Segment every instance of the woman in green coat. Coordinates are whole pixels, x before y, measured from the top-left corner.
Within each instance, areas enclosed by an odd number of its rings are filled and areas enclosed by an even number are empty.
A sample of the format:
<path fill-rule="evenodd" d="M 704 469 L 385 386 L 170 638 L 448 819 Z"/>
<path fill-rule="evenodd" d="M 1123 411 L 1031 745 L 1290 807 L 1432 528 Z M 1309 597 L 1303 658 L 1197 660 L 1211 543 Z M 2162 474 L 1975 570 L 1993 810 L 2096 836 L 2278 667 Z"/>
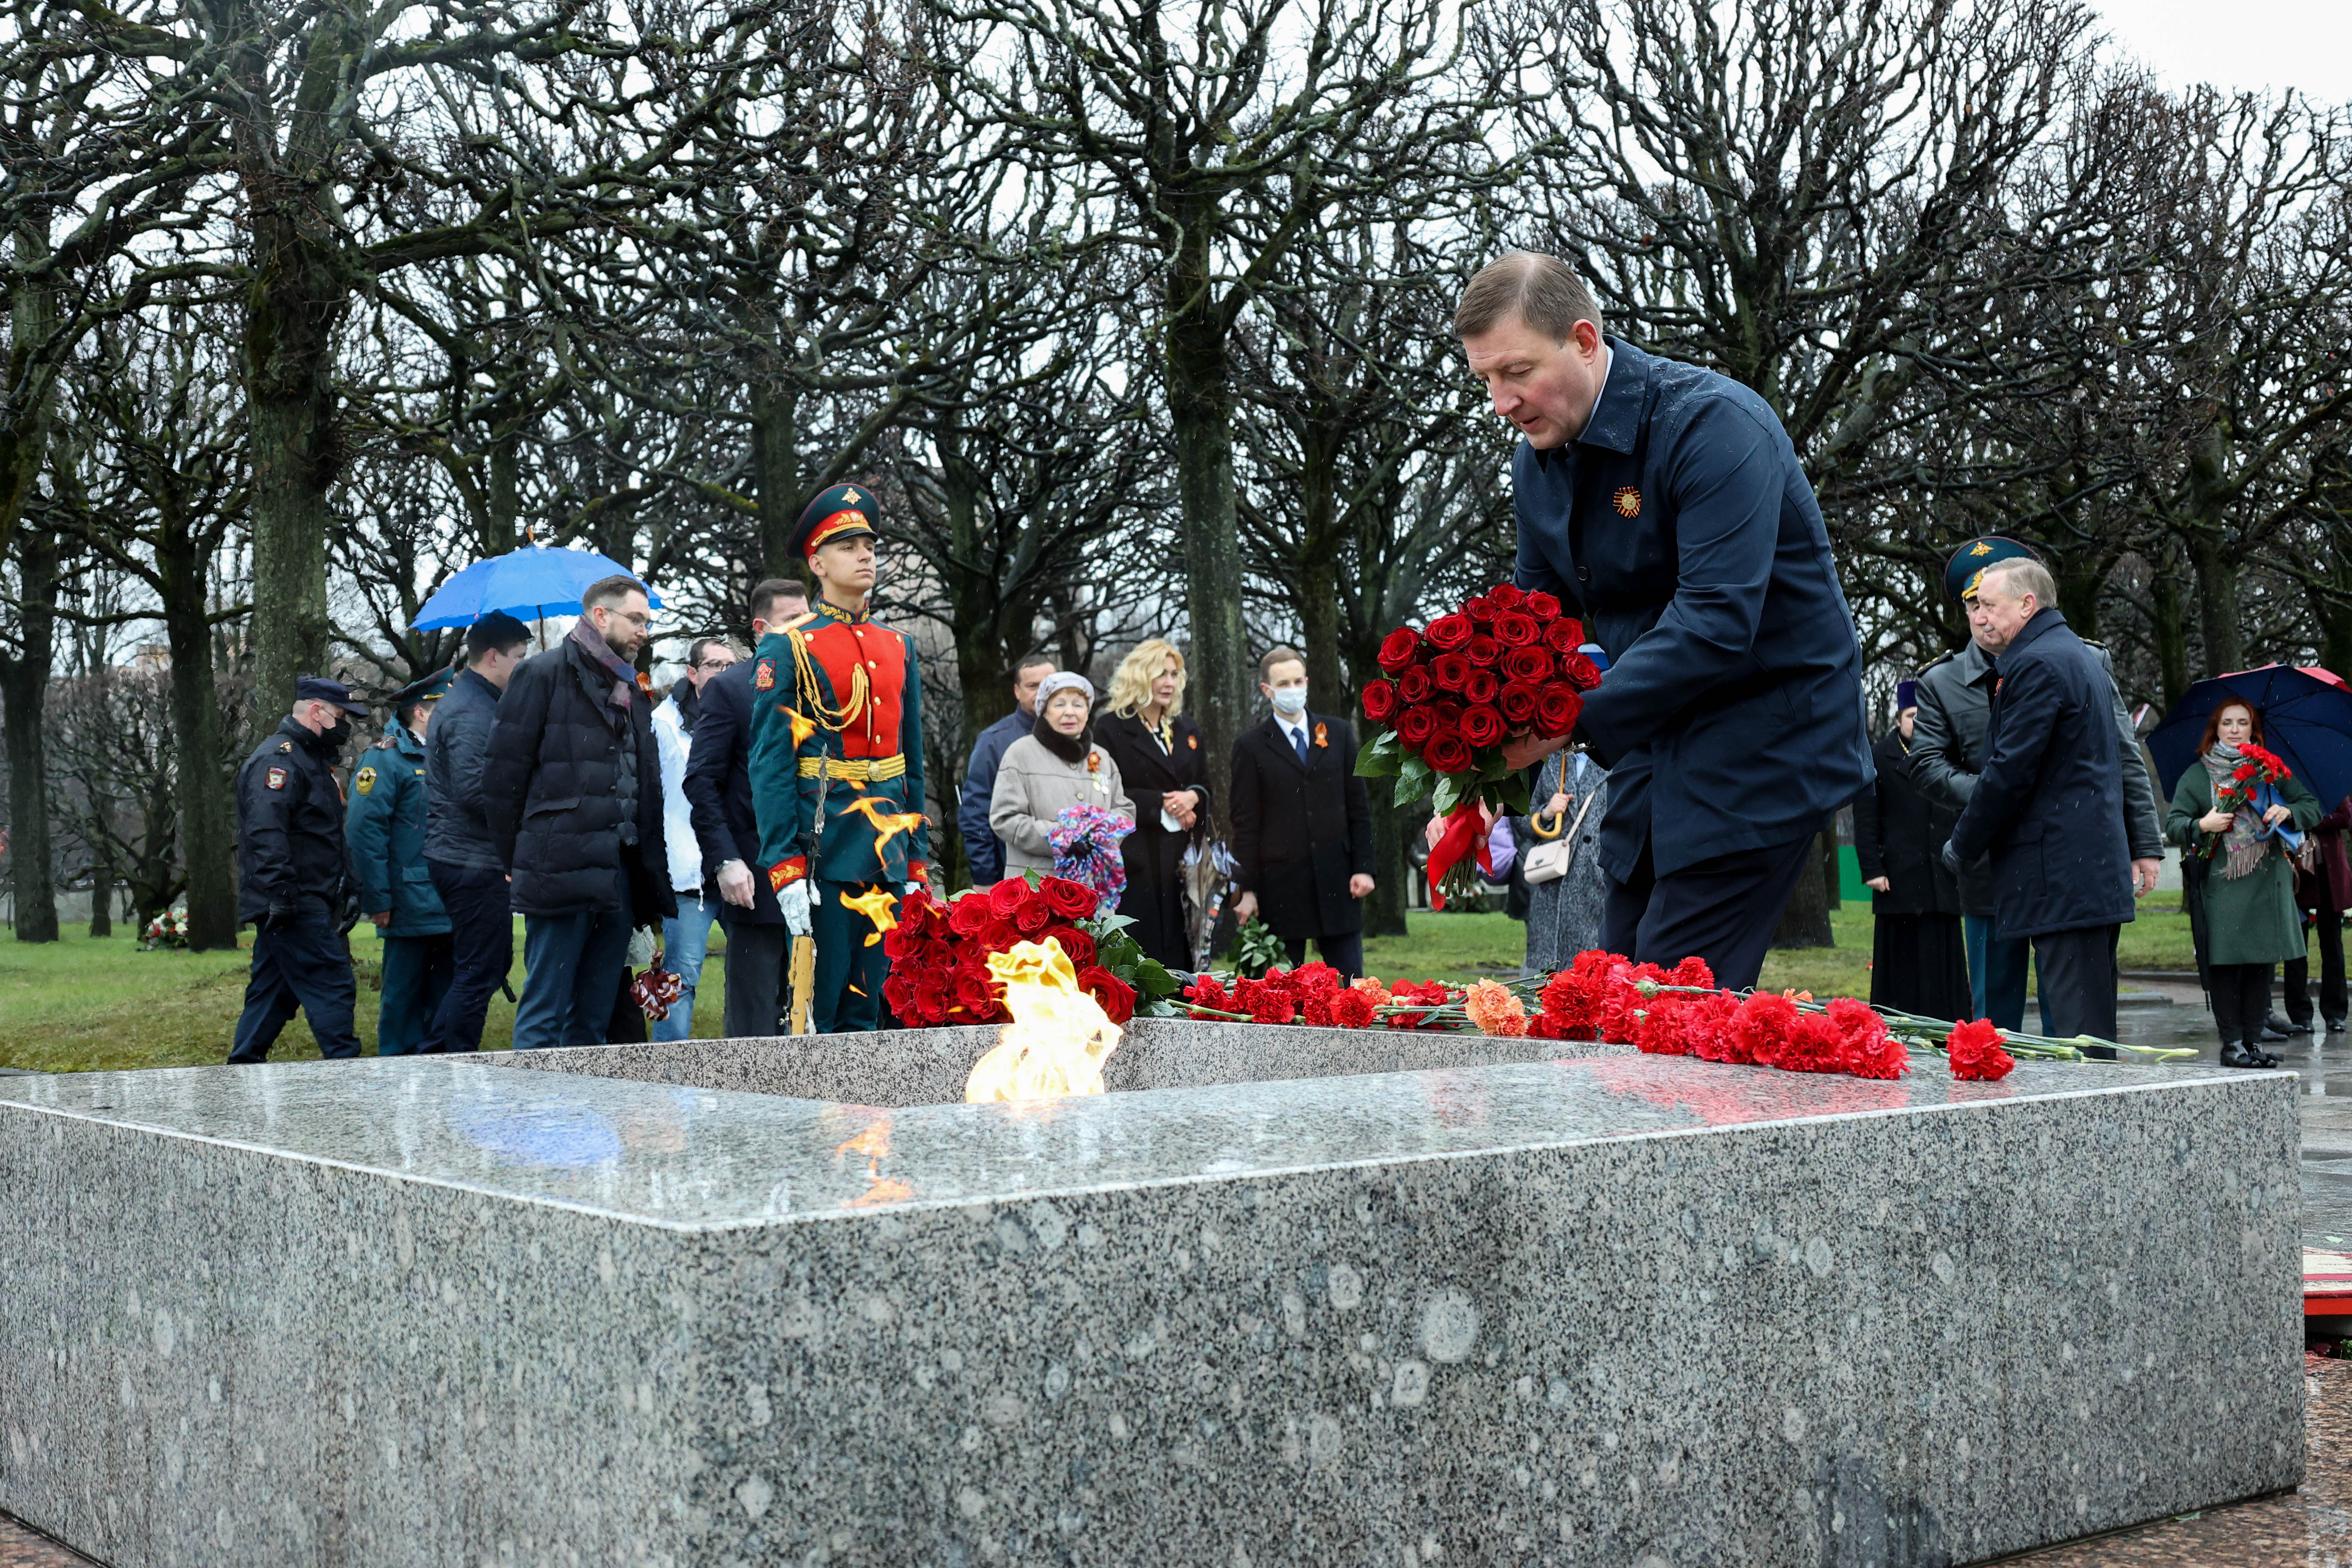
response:
<path fill-rule="evenodd" d="M 2290 775 L 2275 785 L 2259 785 L 2251 799 L 2238 798 L 2228 810 L 2216 809 L 2216 786 L 2230 779 L 2246 744 L 2263 744 L 2260 711 L 2243 701 L 2230 701 L 2210 716 L 2200 747 L 2200 764 L 2187 768 L 2174 791 L 2165 836 L 2184 850 L 2184 883 L 2194 889 L 2190 909 L 2206 961 L 2209 992 L 2221 1042 L 2221 1061 L 2231 1067 L 2275 1067 L 2278 1059 L 2259 1049 L 2273 964 L 2303 955 L 2305 949 L 2285 835 L 2311 831 L 2323 815 L 2321 805 L 2301 780 Z"/>

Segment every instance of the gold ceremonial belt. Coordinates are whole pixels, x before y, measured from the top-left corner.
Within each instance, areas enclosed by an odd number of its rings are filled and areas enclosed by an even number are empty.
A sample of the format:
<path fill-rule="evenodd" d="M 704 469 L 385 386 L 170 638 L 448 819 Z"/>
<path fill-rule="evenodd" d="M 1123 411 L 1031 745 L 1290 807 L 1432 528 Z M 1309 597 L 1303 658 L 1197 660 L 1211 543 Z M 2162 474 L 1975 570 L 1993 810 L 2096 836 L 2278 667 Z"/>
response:
<path fill-rule="evenodd" d="M 899 753 L 885 757 L 847 759 L 822 756 L 799 758 L 799 776 L 805 778 L 829 777 L 838 780 L 869 781 L 877 782 L 903 776 L 908 769 L 905 754 Z"/>

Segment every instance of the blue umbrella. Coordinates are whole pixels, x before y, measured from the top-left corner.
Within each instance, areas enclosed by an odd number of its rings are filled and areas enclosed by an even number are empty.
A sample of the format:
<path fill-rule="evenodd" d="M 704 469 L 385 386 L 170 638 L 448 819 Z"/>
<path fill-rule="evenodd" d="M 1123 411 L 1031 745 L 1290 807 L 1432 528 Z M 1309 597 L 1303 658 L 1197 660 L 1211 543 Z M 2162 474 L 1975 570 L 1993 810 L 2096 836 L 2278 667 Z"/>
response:
<path fill-rule="evenodd" d="M 455 575 L 422 606 L 411 625 L 417 630 L 468 626 L 488 614 L 499 611 L 524 620 L 579 613 L 584 589 L 600 579 L 615 574 L 636 576 L 632 570 L 598 552 L 566 548 L 530 545 L 470 565 Z M 649 605 L 658 609 L 662 600 L 648 590 Z"/>
<path fill-rule="evenodd" d="M 2231 699 L 2249 702 L 2261 712 L 2264 748 L 2277 753 L 2326 807 L 2352 794 L 2352 695 L 2332 673 L 2275 664 L 2207 679 L 2191 686 L 2147 742 L 2168 798 L 2184 771 L 2197 761 L 2197 746 L 2208 718 L 2215 709 Z"/>

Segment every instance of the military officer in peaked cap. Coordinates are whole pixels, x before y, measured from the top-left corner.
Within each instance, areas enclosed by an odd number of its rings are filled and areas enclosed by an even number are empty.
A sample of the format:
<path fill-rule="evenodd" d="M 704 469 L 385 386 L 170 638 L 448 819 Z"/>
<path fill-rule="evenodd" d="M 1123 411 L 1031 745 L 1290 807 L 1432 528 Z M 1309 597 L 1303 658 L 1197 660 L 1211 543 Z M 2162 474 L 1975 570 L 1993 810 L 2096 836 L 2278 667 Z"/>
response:
<path fill-rule="evenodd" d="M 262 1063 L 285 1026 L 299 1009 L 326 1058 L 357 1058 L 362 1048 L 353 1028 L 355 993 L 344 907 L 349 889 L 342 792 L 335 774 L 336 758 L 354 730 L 349 715 L 365 719 L 367 711 L 340 681 L 319 677 L 299 678 L 292 710 L 246 760 L 236 778 L 240 920 L 256 925 L 247 994 L 228 1060 L 237 1064 Z"/>
<path fill-rule="evenodd" d="M 797 521 L 790 546 L 808 562 L 817 592 L 812 609 L 765 634 L 754 653 L 750 775 L 763 868 L 791 931 L 815 937 L 816 966 L 810 1005 L 818 1032 L 870 1029 L 877 1025 L 887 959 L 877 940 L 877 901 L 914 890 L 927 879 L 928 824 L 924 817 L 919 681 L 913 639 L 872 622 L 866 609 L 876 575 L 877 501 L 869 489 L 838 484 L 817 495 Z"/>
<path fill-rule="evenodd" d="M 1968 644 L 1934 660 L 1919 673 L 1911 761 L 1913 782 L 1930 800 L 1956 812 L 1966 808 L 1985 763 L 1997 652 L 1978 640 L 1989 633 L 1978 626 Z M 2001 934 L 1993 923 L 1995 892 L 1990 861 L 1983 858 L 1961 865 L 1958 876 L 1973 1013 L 2010 1030 L 2022 1027 L 2031 941 Z M 2102 669 L 2120 742 L 2121 789 L 2134 894 L 2141 897 L 2153 889 L 2164 852 L 2154 786 L 2137 731 L 2114 681 L 2112 658 L 2096 641 L 2082 639 Z M 1986 535 L 1963 543 L 1948 560 L 1945 575 L 1948 595 L 1966 610 L 1975 610 L 1977 587 L 1986 567 L 2019 557 L 2040 563 L 2040 554 L 2020 541 Z"/>
<path fill-rule="evenodd" d="M 363 915 L 374 923 L 383 942 L 383 958 L 377 1052 L 380 1057 L 414 1054 L 423 1043 L 455 973 L 451 927 L 424 856 L 427 812 L 426 763 L 424 738 L 433 706 L 449 688 L 456 671 L 446 668 L 404 688 L 392 698 L 392 718 L 382 738 L 361 755 L 352 786 L 344 830 Z"/>

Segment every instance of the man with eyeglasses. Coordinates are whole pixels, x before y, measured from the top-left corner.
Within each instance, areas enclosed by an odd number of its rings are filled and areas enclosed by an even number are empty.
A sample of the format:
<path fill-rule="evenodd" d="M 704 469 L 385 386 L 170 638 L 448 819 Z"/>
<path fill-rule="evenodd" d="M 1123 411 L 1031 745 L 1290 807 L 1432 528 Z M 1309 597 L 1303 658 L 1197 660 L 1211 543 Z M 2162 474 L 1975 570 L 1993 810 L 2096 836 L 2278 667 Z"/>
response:
<path fill-rule="evenodd" d="M 652 618 L 646 587 L 632 577 L 615 574 L 593 584 L 583 595 L 583 614 L 562 643 L 519 666 L 497 710 L 483 767 L 482 795 L 495 847 L 511 879 L 512 908 L 525 917 L 526 978 L 514 1023 L 517 1049 L 604 1043 L 634 930 L 676 917 L 666 845 L 661 769 L 652 727 L 652 706 L 632 661 L 648 636 Z"/>
<path fill-rule="evenodd" d="M 653 726 L 660 763 L 668 875 L 679 913 L 663 922 L 664 966 L 677 976 L 681 989 L 664 1017 L 650 1021 L 647 1037 L 657 1042 L 692 1037 L 695 996 L 719 902 L 715 896 L 706 896 L 706 871 L 683 784 L 705 683 L 737 663 L 737 652 L 720 637 L 696 639 L 689 647 L 688 676 L 676 683 L 653 715 Z"/>

